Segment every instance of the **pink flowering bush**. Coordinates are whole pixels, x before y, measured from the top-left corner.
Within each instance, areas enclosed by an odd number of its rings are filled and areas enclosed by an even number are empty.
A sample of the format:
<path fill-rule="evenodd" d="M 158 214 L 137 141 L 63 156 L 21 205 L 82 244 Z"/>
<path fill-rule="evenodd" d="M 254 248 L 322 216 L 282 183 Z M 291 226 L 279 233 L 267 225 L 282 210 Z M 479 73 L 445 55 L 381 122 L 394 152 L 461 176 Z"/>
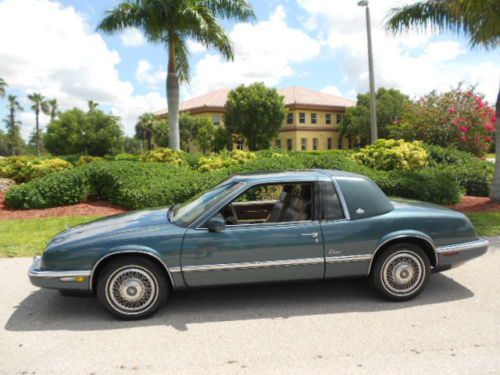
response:
<path fill-rule="evenodd" d="M 464 90 L 459 85 L 456 89 L 440 94 L 434 91 L 413 103 L 407 103 L 404 109 L 402 117 L 398 122 L 390 127 L 390 134 L 392 138 L 400 138 L 411 141 L 420 140 L 430 144 L 457 148 L 461 150 L 470 152 L 478 156 L 484 155 L 490 147 L 494 137 L 496 116 L 494 109 L 484 100 L 484 96 L 475 92 L 475 88 Z"/>

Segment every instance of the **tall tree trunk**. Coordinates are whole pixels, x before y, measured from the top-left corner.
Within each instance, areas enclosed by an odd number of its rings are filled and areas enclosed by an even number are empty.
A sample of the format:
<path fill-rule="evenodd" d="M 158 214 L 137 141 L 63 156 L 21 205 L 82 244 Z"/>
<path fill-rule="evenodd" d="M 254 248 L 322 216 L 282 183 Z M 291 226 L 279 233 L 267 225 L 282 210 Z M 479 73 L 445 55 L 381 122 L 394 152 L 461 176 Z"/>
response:
<path fill-rule="evenodd" d="M 36 139 L 36 143 L 37 155 L 39 159 L 40 157 L 40 145 L 39 126 L 39 110 L 35 110 L 36 120 L 36 133 L 35 135 Z"/>
<path fill-rule="evenodd" d="M 179 83 L 175 61 L 175 41 L 170 38 L 168 47 L 169 53 L 169 57 L 166 89 L 168 109 L 169 133 L 169 145 L 172 150 L 180 150 L 179 118 Z"/>
<path fill-rule="evenodd" d="M 490 189 L 490 197 L 493 201 L 500 202 L 500 87 L 497 95 L 496 108 L 496 114 L 495 137 L 495 172 L 494 176 L 493 183 Z"/>
<path fill-rule="evenodd" d="M 9 141 L 10 145 L 11 156 L 14 156 L 15 152 L 15 148 L 13 140 L 14 139 L 15 131 L 15 110 L 12 106 L 10 109 L 10 130 L 9 128 L 10 137 Z"/>

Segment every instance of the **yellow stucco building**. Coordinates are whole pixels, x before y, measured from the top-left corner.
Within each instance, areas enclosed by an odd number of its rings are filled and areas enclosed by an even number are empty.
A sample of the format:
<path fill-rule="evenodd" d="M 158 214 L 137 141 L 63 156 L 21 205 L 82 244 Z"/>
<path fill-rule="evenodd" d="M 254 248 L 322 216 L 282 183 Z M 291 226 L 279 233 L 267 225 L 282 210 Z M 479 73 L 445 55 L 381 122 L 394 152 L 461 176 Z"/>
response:
<path fill-rule="evenodd" d="M 272 140 L 272 146 L 290 150 L 324 150 L 348 148 L 347 138 L 340 138 L 338 124 L 341 120 L 346 108 L 355 105 L 355 101 L 300 87 L 290 87 L 277 90 L 284 97 L 285 105 L 288 111 L 277 138 Z M 186 112 L 192 115 L 209 116 L 216 125 L 224 126 L 223 121 L 224 108 L 230 88 L 223 88 L 186 101 L 181 104 L 181 112 Z M 243 141 L 239 141 L 233 146 L 237 148 L 245 148 Z M 160 117 L 167 116 L 167 110 L 163 110 L 155 114 Z"/>

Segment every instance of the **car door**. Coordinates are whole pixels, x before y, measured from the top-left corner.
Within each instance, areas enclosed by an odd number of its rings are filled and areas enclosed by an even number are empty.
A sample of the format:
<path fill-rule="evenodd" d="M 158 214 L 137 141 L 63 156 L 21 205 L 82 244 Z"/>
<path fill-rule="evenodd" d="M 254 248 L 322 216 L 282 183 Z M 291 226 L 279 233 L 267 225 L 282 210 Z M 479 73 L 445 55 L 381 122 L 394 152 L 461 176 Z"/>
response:
<path fill-rule="evenodd" d="M 188 286 L 201 286 L 313 279 L 322 279 L 324 275 L 324 253 L 322 233 L 316 211 L 312 207 L 313 213 L 309 220 L 266 223 L 226 225 L 225 229 L 220 232 L 212 232 L 203 226 L 187 230 L 182 249 L 181 265 L 184 278 Z M 317 185 L 311 182 L 311 190 L 315 191 Z M 312 200 L 316 199 L 314 194 Z"/>
<path fill-rule="evenodd" d="M 329 278 L 359 276 L 366 276 L 371 258 L 370 250 L 373 246 L 374 237 L 372 233 L 370 220 L 350 220 L 349 214 L 347 210 L 346 203 L 343 199 L 338 187 L 334 183 L 330 178 L 329 180 L 320 182 L 322 199 L 321 210 L 321 225 L 324 238 L 325 254 L 325 278 Z"/>

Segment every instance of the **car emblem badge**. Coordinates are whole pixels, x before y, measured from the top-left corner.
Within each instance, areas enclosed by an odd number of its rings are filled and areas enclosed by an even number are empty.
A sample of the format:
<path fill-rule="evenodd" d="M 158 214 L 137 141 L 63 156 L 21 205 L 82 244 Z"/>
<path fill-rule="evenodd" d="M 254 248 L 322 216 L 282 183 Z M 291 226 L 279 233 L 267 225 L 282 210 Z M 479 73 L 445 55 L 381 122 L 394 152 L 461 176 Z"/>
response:
<path fill-rule="evenodd" d="M 328 252 L 328 255 L 337 255 L 343 253 L 340 251 L 338 251 L 334 249 L 330 249 Z"/>
<path fill-rule="evenodd" d="M 362 208 L 358 208 L 356 211 L 356 214 L 363 214 L 365 212 Z"/>

